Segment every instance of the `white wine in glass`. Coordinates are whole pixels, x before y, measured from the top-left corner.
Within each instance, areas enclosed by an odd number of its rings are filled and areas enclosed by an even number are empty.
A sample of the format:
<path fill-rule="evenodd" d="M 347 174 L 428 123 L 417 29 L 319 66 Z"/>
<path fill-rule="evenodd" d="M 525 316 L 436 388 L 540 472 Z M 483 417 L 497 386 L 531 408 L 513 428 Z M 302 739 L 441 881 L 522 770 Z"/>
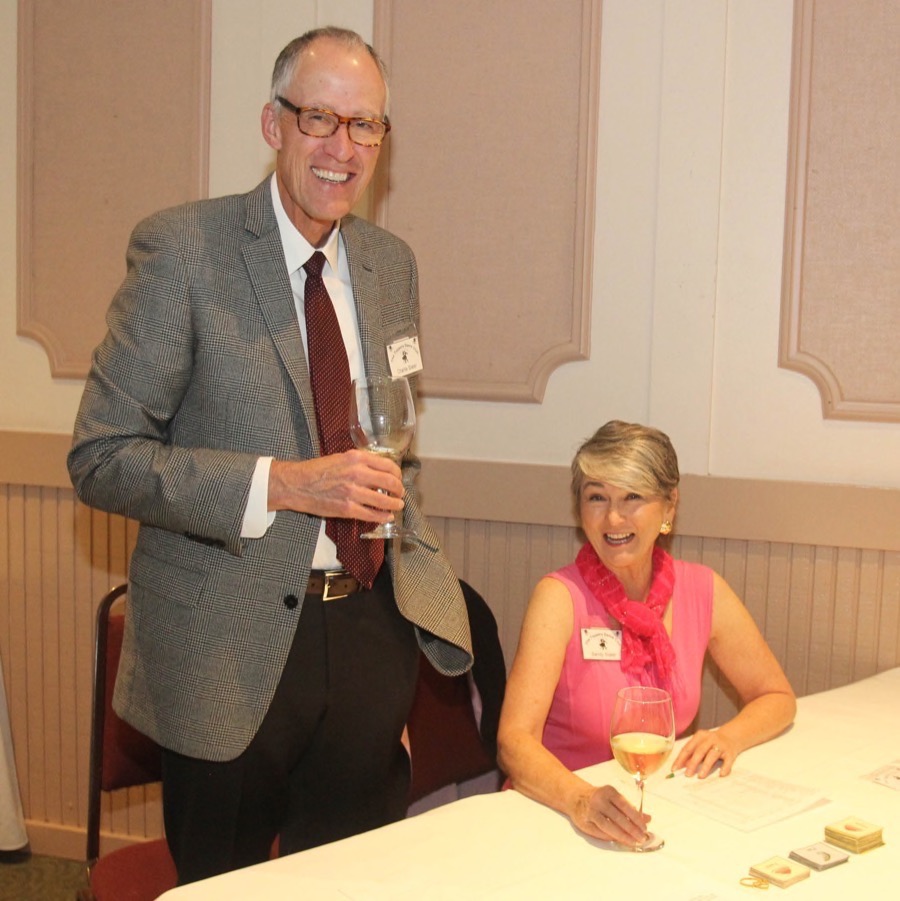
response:
<path fill-rule="evenodd" d="M 355 446 L 373 453 L 389 457 L 398 463 L 410 445 L 416 429 L 416 413 L 410 385 L 405 377 L 396 378 L 376 376 L 353 380 L 351 388 L 349 423 L 351 437 Z M 394 522 L 381 524 L 360 536 L 366 538 L 417 540 L 415 532 L 405 528 L 395 518 Z"/>
<path fill-rule="evenodd" d="M 616 760 L 635 780 L 640 790 L 640 800 L 639 811 L 643 810 L 645 779 L 660 769 L 674 746 L 675 732 L 674 714 L 671 697 L 666 690 L 648 686 L 631 686 L 620 689 L 617 695 L 610 728 L 611 749 Z M 663 846 L 665 841 L 651 833 L 645 842 L 629 849 L 637 851 L 657 850 Z"/>

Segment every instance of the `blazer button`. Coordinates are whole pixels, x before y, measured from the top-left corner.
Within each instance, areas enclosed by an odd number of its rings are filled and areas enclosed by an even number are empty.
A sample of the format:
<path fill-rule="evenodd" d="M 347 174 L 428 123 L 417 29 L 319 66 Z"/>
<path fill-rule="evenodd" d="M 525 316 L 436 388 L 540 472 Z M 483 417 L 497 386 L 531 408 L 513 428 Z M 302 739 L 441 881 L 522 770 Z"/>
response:
<path fill-rule="evenodd" d="M 284 604 L 287 608 L 292 610 L 296 608 L 299 602 L 297 596 L 293 594 L 288 594 L 284 599 Z"/>

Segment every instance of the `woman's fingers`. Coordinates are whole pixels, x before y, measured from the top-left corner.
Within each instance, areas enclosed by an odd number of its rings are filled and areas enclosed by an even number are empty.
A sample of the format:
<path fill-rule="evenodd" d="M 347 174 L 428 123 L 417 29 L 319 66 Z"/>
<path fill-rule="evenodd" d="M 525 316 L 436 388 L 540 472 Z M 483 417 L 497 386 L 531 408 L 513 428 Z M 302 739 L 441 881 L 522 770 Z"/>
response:
<path fill-rule="evenodd" d="M 601 833 L 601 837 L 629 844 L 637 844 L 643 842 L 647 837 L 646 825 L 650 819 L 649 815 L 638 812 L 619 792 L 610 786 L 602 786 L 594 791 L 590 800 L 590 820 Z"/>
<path fill-rule="evenodd" d="M 682 749 L 672 766 L 672 771 L 683 769 L 687 777 L 695 776 L 705 779 L 721 761 L 720 775 L 729 775 L 737 755 L 725 737 L 715 732 L 701 730 L 696 733 Z"/>

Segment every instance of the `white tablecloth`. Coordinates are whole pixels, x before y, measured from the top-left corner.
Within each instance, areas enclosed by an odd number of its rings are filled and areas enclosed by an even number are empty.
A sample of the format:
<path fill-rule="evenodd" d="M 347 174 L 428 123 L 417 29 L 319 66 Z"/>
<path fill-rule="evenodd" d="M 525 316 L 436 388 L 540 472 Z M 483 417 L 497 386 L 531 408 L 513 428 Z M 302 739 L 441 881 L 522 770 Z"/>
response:
<path fill-rule="evenodd" d="M 17 779 L 2 667 L 0 665 L 0 851 L 20 850 L 28 843 Z"/>
<path fill-rule="evenodd" d="M 814 790 L 824 798 L 819 805 L 748 833 L 663 798 L 653 790 L 661 775 L 648 780 L 646 808 L 653 816 L 652 828 L 666 838 L 665 848 L 649 855 L 608 851 L 575 831 L 566 818 L 512 791 L 465 799 L 370 833 L 177 889 L 162 896 L 167 901 L 226 901 L 230 899 L 399 899 L 478 899 L 641 898 L 689 900 L 777 898 L 782 889 L 770 887 L 766 893 L 739 885 L 751 865 L 824 839 L 824 826 L 851 814 L 882 826 L 886 844 L 787 888 L 790 899 L 860 899 L 893 897 L 900 884 L 900 793 L 864 777 L 900 758 L 900 668 L 848 686 L 801 699 L 795 724 L 786 734 L 741 756 L 740 768 Z M 594 783 L 621 781 L 624 791 L 635 791 L 613 761 L 583 771 Z"/>

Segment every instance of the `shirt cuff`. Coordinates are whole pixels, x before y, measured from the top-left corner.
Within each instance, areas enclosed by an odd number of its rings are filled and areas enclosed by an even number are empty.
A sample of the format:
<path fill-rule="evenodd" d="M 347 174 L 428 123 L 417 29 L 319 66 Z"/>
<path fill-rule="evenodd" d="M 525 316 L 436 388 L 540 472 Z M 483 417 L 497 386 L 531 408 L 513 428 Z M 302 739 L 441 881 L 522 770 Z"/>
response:
<path fill-rule="evenodd" d="M 268 511 L 268 489 L 269 475 L 272 457 L 261 457 L 257 461 L 252 479 L 246 507 L 242 524 L 241 537 L 250 539 L 263 537 L 275 518 L 275 511 Z"/>

